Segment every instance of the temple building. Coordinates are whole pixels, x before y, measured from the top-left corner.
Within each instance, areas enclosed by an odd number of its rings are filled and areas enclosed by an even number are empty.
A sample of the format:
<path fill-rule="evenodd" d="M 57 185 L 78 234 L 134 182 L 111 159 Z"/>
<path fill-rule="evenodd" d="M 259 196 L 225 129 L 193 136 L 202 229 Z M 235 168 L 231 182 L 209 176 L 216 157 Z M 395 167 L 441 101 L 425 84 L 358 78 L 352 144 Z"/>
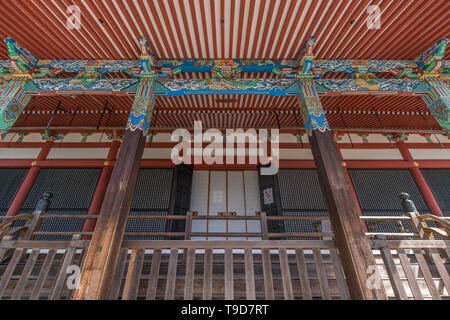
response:
<path fill-rule="evenodd" d="M 360 299 L 365 300 L 408 299 L 450 299 L 450 109 L 449 0 L 336 1 L 332 0 L 165 0 L 37 1 L 2 1 L 0 8 L 0 299 L 185 299 L 189 300 L 230 299 Z"/>

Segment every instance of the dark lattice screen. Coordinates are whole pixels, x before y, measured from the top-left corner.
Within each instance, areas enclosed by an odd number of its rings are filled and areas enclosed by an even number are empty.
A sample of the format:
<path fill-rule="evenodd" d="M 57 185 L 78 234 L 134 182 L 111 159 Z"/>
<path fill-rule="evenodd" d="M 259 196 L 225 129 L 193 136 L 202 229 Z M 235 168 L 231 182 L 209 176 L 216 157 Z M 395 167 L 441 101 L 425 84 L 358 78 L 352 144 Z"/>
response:
<path fill-rule="evenodd" d="M 52 214 L 83 215 L 87 214 L 88 210 L 101 170 L 94 168 L 46 168 L 41 169 L 35 182 L 26 199 L 21 211 L 25 213 L 32 213 L 41 197 L 44 192 L 50 192 L 54 194 L 47 214 Z M 40 230 L 48 232 L 81 232 L 84 221 L 83 219 L 45 219 Z M 66 240 L 72 238 L 64 236 L 40 236 L 37 240 Z"/>
<path fill-rule="evenodd" d="M 422 169 L 422 173 L 425 178 L 437 201 L 442 211 L 445 216 L 450 216 L 450 169 Z"/>
<path fill-rule="evenodd" d="M 328 215 L 325 203 L 322 196 L 317 174 L 315 169 L 280 169 L 278 174 L 282 206 L 284 216 L 326 216 Z M 304 221 L 285 221 L 285 232 L 301 232 L 305 233 L 316 232 L 321 229 L 320 222 Z"/>
<path fill-rule="evenodd" d="M 126 232 L 166 232 L 167 220 L 132 219 L 133 215 L 168 215 L 169 203 L 172 183 L 173 169 L 140 169 L 137 183 L 134 194 L 130 211 L 130 215 L 127 222 Z M 155 237 L 127 236 L 124 238 L 128 240 L 156 239 Z"/>
<path fill-rule="evenodd" d="M 28 169 L 8 169 L 0 169 L 0 214 L 1 216 L 5 215 L 9 208 L 16 194 L 20 187 L 28 172 Z"/>
<path fill-rule="evenodd" d="M 405 192 L 409 194 L 414 202 L 420 214 L 430 213 L 428 208 L 422 196 L 409 171 L 405 170 L 357 169 L 350 169 L 349 173 L 360 204 L 361 209 L 364 215 L 373 216 L 399 216 L 404 214 L 399 196 L 400 193 Z M 400 232 L 399 227 L 393 222 L 384 222 L 376 225 L 377 232 Z M 408 223 L 404 223 L 405 229 L 411 230 Z"/>

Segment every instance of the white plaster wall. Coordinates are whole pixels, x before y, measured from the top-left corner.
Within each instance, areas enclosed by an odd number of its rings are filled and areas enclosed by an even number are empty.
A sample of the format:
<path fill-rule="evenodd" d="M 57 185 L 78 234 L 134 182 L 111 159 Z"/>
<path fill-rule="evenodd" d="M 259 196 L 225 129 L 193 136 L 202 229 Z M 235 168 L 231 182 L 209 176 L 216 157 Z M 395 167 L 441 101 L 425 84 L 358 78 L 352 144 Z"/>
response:
<path fill-rule="evenodd" d="M 310 149 L 280 149 L 280 159 L 293 160 L 311 160 L 314 158 Z"/>
<path fill-rule="evenodd" d="M 148 148 L 144 149 L 143 157 L 141 158 L 146 159 L 170 159 L 171 155 L 171 148 Z"/>
<path fill-rule="evenodd" d="M 0 148 L 0 159 L 36 159 L 41 149 L 39 148 Z"/>
<path fill-rule="evenodd" d="M 418 160 L 427 159 L 450 159 L 450 149 L 411 149 L 409 150 L 413 158 Z"/>
<path fill-rule="evenodd" d="M 398 149 L 341 149 L 342 155 L 344 160 L 384 160 L 388 159 L 397 160 L 403 160 L 401 153 Z"/>
<path fill-rule="evenodd" d="M 47 159 L 105 159 L 109 151 L 109 148 L 52 148 L 48 154 Z"/>
<path fill-rule="evenodd" d="M 371 132 L 367 138 L 367 139 L 369 143 L 389 143 L 389 140 L 384 135 L 380 134 L 372 134 Z M 361 137 L 357 137 L 361 140 L 362 142 L 362 138 Z"/>

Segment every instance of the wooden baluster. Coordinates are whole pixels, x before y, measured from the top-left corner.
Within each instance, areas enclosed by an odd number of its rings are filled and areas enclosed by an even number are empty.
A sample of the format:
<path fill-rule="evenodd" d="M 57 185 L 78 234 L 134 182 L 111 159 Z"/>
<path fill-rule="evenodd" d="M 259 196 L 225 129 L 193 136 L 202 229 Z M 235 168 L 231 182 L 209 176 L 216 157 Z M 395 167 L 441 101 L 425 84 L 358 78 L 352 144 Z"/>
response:
<path fill-rule="evenodd" d="M 127 274 L 122 296 L 122 300 L 135 300 L 137 297 L 139 286 L 139 284 L 142 272 L 142 268 L 144 260 L 144 249 L 132 249 L 132 251 L 129 262 Z"/>
<path fill-rule="evenodd" d="M 213 266 L 213 253 L 212 249 L 206 249 L 205 251 L 204 264 L 203 287 L 203 300 L 211 300 L 212 298 L 212 288 Z"/>
<path fill-rule="evenodd" d="M 346 282 L 345 281 L 344 275 L 339 257 L 336 249 L 330 249 L 330 255 L 332 262 L 339 290 L 341 297 L 342 300 L 346 300 L 350 299 L 350 298 Z"/>
<path fill-rule="evenodd" d="M 165 297 L 165 300 L 173 300 L 174 298 L 175 290 L 176 274 L 177 268 L 178 252 L 178 248 L 172 248 L 170 251 L 169 263 L 168 267 Z"/>
<path fill-rule="evenodd" d="M 77 248 L 77 242 L 81 239 L 81 235 L 75 234 L 73 236 L 68 248 L 67 248 L 64 259 L 58 272 L 56 280 L 55 285 L 50 295 L 50 300 L 56 300 L 60 298 L 67 274 L 67 268 L 71 265 L 75 252 Z"/>
<path fill-rule="evenodd" d="M 252 249 L 245 249 L 244 252 L 245 273 L 246 281 L 246 294 L 247 300 L 254 300 L 256 299 L 255 286 L 254 273 L 253 256 Z"/>
<path fill-rule="evenodd" d="M 0 299 L 4 294 L 8 284 L 12 275 L 17 265 L 22 258 L 27 249 L 22 248 L 13 250 L 2 250 L 0 253 L 1 257 L 0 261 L 9 257 L 11 257 L 5 270 L 0 280 Z M 52 194 L 47 192 L 43 194 L 43 198 L 39 201 L 33 214 L 33 218 L 27 223 L 27 228 L 25 233 L 21 238 L 21 240 L 32 240 L 34 237 L 33 232 L 39 228 L 42 222 L 41 215 L 46 213 L 51 203 L 49 199 L 52 197 Z"/>
<path fill-rule="evenodd" d="M 128 255 L 128 249 L 126 248 L 122 248 L 120 252 L 119 258 L 116 270 L 113 281 L 112 288 L 110 294 L 110 300 L 117 300 L 120 294 L 121 285 L 127 259 Z"/>
<path fill-rule="evenodd" d="M 270 249 L 262 249 L 262 258 L 263 268 L 264 282 L 266 297 L 267 300 L 274 300 L 274 290 L 272 276 L 272 267 L 270 255 Z M 268 231 L 267 218 L 266 214 L 263 210 L 260 215 L 261 223 L 261 231 L 263 240 L 268 240 Z"/>
<path fill-rule="evenodd" d="M 390 281 L 395 295 L 397 299 L 406 300 L 408 299 L 405 289 L 401 281 L 398 271 L 391 253 L 387 243 L 385 235 L 378 235 L 375 237 L 381 241 L 379 241 L 380 245 L 380 250 Z"/>
<path fill-rule="evenodd" d="M 196 250 L 194 249 L 189 249 L 187 253 L 186 273 L 185 278 L 184 299 L 187 300 L 192 300 L 193 296 L 194 283 L 195 269 L 195 258 Z"/>
<path fill-rule="evenodd" d="M 325 268 L 322 259 L 320 248 L 313 248 L 313 255 L 315 263 L 317 276 L 319 280 L 319 282 L 321 293 L 323 299 L 330 300 L 331 296 L 329 288 L 327 276 L 325 270 Z"/>
<path fill-rule="evenodd" d="M 225 300 L 233 300 L 234 298 L 234 287 L 233 266 L 233 256 L 232 249 L 225 249 L 224 259 L 225 271 L 224 279 L 225 283 Z"/>
<path fill-rule="evenodd" d="M 161 258 L 161 254 L 162 254 L 160 249 L 155 249 L 153 253 L 152 261 L 151 266 L 149 278 L 147 291 L 146 298 L 148 300 L 154 300 L 156 296 L 157 285 L 158 281 L 160 266 Z"/>
<path fill-rule="evenodd" d="M 42 289 L 46 280 L 56 254 L 56 250 L 50 250 L 47 254 L 43 264 L 40 270 L 37 281 L 36 282 L 34 288 L 30 297 L 30 300 L 35 300 L 39 299 Z"/>
<path fill-rule="evenodd" d="M 285 300 L 293 300 L 294 296 L 293 297 L 293 292 L 291 278 L 291 274 L 290 274 L 288 258 L 287 256 L 286 249 L 280 247 L 279 252 L 280 266 L 281 270 L 283 287 Z"/>
<path fill-rule="evenodd" d="M 303 300 L 310 300 L 312 299 L 312 295 L 311 288 L 308 275 L 306 262 L 305 259 L 303 249 L 296 249 L 296 256 L 297 266 L 299 274 L 302 292 L 302 296 Z"/>

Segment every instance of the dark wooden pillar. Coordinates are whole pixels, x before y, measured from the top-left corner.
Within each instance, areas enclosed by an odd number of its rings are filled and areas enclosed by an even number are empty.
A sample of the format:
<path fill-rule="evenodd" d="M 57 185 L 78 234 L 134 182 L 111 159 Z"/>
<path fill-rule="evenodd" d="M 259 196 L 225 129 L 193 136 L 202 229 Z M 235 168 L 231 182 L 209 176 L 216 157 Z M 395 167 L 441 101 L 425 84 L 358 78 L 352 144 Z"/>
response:
<path fill-rule="evenodd" d="M 153 61 L 147 50 L 147 44 L 145 39 L 141 39 L 141 57 L 142 67 L 141 78 L 131 110 L 123 138 L 100 211 L 93 235 L 83 263 L 79 289 L 75 291 L 74 299 L 109 299 L 112 285 L 130 208 L 139 172 L 140 164 L 152 115 L 154 98 L 153 91 L 153 84 L 154 74 L 152 70 Z"/>
<path fill-rule="evenodd" d="M 124 235 L 126 223 L 139 171 L 141 158 L 143 153 L 146 138 L 141 131 L 134 131 L 126 130 L 123 139 L 101 208 L 99 216 L 85 259 L 82 269 L 80 289 L 76 291 L 74 299 L 108 299 L 123 237 Z"/>
<path fill-rule="evenodd" d="M 383 289 L 369 289 L 367 282 L 370 275 L 367 270 L 370 265 L 375 265 L 375 261 L 358 214 L 357 207 L 353 196 L 333 138 L 329 125 L 313 80 L 314 76 L 311 70 L 314 58 L 313 51 L 315 41 L 311 37 L 306 43 L 300 62 L 300 66 L 297 77 L 300 88 L 300 105 L 303 121 L 309 137 L 309 141 L 317 171 L 322 194 L 326 204 L 336 243 L 338 248 L 350 295 L 352 299 L 387 299 Z"/>
<path fill-rule="evenodd" d="M 367 287 L 367 280 L 370 275 L 367 272 L 369 265 L 376 265 L 372 252 L 365 235 L 364 231 L 350 187 L 336 148 L 331 131 L 322 132 L 318 130 L 313 130 L 309 140 L 315 163 L 323 196 L 327 206 L 329 216 L 345 275 L 351 299 L 385 299 L 383 292 L 380 290 L 372 290 Z"/>

